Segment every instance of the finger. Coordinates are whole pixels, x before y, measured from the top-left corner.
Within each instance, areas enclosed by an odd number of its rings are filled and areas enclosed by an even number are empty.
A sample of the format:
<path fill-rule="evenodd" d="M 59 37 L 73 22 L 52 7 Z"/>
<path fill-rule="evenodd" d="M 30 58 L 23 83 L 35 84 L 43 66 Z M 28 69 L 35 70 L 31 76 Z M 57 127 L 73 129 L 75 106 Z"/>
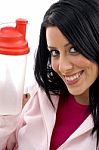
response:
<path fill-rule="evenodd" d="M 27 93 L 23 95 L 23 107 L 25 105 L 30 98 L 30 95 L 31 94 Z"/>

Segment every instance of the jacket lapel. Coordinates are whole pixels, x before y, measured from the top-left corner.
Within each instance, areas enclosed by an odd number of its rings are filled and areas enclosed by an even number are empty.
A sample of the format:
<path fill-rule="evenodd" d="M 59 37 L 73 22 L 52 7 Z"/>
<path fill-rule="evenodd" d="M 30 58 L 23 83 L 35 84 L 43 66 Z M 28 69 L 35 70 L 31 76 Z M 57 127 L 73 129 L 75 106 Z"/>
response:
<path fill-rule="evenodd" d="M 55 95 L 51 96 L 51 98 L 55 107 L 55 110 L 53 107 L 48 98 L 49 97 L 47 97 L 45 92 L 41 91 L 41 89 L 39 89 L 38 96 L 39 94 L 39 99 L 40 107 L 42 115 L 43 121 L 45 125 L 45 127 L 47 131 L 46 130 L 47 136 L 47 149 L 50 145 L 50 142 L 52 131 L 53 130 L 56 118 L 56 113 L 58 104 L 59 98 L 58 96 L 53 96 Z"/>
<path fill-rule="evenodd" d="M 72 140 L 87 132 L 90 131 L 91 134 L 91 131 L 94 125 L 93 122 L 92 115 L 90 114 L 86 119 L 79 127 L 76 131 L 75 129 L 75 132 L 68 138 L 64 144 L 66 144 Z"/>

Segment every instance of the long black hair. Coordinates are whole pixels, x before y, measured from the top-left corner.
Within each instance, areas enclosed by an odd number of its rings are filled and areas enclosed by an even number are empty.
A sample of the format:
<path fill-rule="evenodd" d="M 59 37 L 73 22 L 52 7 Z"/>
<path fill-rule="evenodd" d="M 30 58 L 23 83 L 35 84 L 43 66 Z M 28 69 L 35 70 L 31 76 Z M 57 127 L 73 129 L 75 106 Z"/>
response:
<path fill-rule="evenodd" d="M 36 57 L 35 66 L 35 72 L 34 70 L 35 77 L 39 85 L 46 93 L 49 98 L 50 102 L 51 100 L 49 92 L 51 92 L 55 94 L 63 94 L 64 96 L 68 96 L 68 91 L 66 87 L 66 86 L 62 80 L 54 71 L 51 67 L 50 55 L 48 49 L 47 50 L 46 33 L 46 28 L 49 26 L 57 26 L 59 29 L 63 34 L 76 49 L 76 50 L 88 59 L 93 62 L 99 64 L 99 1 L 97 0 L 59 0 L 59 1 L 53 4 L 47 11 L 43 19 L 41 26 L 39 43 Z M 90 86 L 89 93 L 90 107 L 92 114 L 94 123 L 94 127 L 92 131 L 92 133 L 97 132 L 97 144 L 98 146 L 99 132 L 99 91 L 98 93 L 99 85 L 99 76 L 94 83 Z"/>

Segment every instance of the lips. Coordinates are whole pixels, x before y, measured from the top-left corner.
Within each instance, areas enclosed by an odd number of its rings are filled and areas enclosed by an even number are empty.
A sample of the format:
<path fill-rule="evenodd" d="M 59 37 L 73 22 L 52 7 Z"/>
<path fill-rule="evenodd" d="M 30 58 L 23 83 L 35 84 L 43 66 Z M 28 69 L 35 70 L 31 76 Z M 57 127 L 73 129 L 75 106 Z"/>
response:
<path fill-rule="evenodd" d="M 66 84 L 70 85 L 74 84 L 79 81 L 80 78 L 84 71 L 83 70 L 81 71 L 69 76 L 64 76 L 66 83 Z"/>

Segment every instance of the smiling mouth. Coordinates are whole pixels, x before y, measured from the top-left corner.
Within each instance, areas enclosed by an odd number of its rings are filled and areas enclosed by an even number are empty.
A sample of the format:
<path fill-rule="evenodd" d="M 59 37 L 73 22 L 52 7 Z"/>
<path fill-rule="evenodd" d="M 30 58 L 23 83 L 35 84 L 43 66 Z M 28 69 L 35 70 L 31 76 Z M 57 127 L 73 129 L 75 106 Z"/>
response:
<path fill-rule="evenodd" d="M 80 78 L 84 71 L 84 70 L 81 71 L 73 75 L 68 76 L 64 76 L 66 83 L 70 85 L 76 83 Z"/>

